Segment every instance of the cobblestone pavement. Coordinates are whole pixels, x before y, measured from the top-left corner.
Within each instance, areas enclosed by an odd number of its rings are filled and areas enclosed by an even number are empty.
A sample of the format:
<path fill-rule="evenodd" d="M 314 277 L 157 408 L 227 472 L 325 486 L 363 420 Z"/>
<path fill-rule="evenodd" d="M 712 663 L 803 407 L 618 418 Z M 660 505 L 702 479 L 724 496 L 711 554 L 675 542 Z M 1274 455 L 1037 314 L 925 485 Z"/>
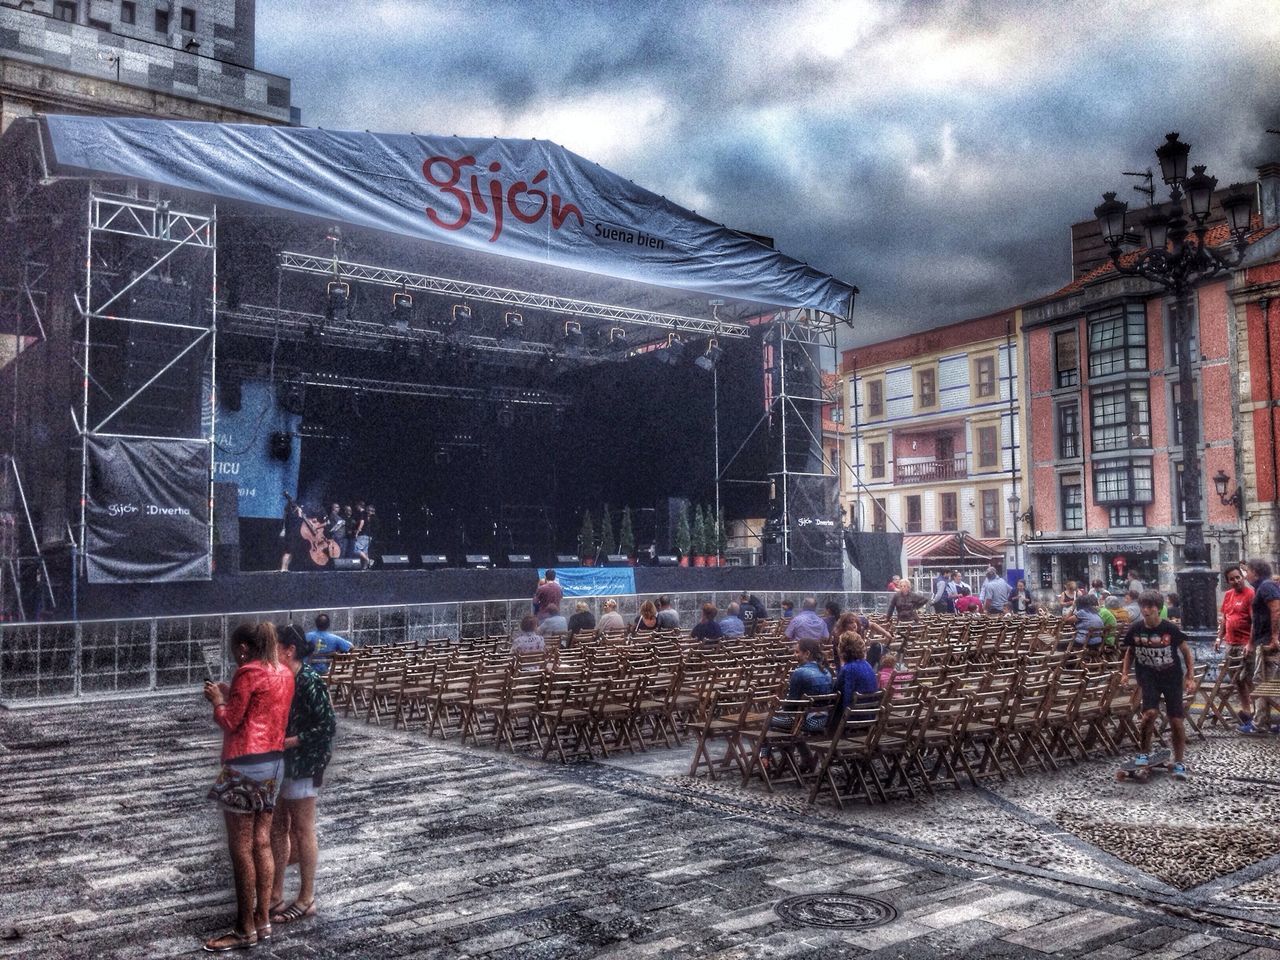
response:
<path fill-rule="evenodd" d="M 810 809 L 786 792 L 772 796 L 681 776 L 689 749 L 562 767 L 344 720 L 329 784 L 321 799 L 320 916 L 278 932 L 254 957 L 901 957 L 1280 958 L 1277 741 L 1214 736 L 1192 747 L 1193 780 L 1117 785 L 1108 762 L 869 809 Z M 0 715 L 0 863 L 0 957 L 167 957 L 198 953 L 200 938 L 227 928 L 233 905 L 220 819 L 203 796 L 214 773 L 220 739 L 199 697 Z M 795 894 L 829 892 L 869 895 L 896 908 L 896 920 L 862 932 L 796 925 L 779 918 L 774 906 Z"/>

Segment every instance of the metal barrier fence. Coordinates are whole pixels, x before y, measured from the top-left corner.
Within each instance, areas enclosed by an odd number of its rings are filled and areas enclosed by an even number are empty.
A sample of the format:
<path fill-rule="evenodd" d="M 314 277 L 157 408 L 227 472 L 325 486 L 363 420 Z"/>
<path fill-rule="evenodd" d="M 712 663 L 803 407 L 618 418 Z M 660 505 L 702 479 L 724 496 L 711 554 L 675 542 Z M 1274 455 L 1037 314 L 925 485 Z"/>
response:
<path fill-rule="evenodd" d="M 318 612 L 331 615 L 331 630 L 360 645 L 474 638 L 508 633 L 530 609 L 528 598 L 368 607 L 272 611 L 101 621 L 47 622 L 0 625 L 0 706 L 96 699 L 198 687 L 206 679 L 222 680 L 230 677 L 231 669 L 225 641 L 232 628 L 241 621 L 268 619 L 280 624 L 292 621 L 310 628 Z M 712 602 L 722 612 L 739 597 L 738 591 L 668 593 L 686 628 L 697 622 L 702 604 Z M 816 593 L 820 606 L 833 599 L 844 609 L 883 613 L 887 608 L 890 593 Z M 657 593 L 615 596 L 624 621 L 632 622 L 644 600 L 657 600 Z M 795 592 L 757 592 L 772 617 L 777 615 L 784 598 L 800 603 Z M 566 598 L 563 613 L 568 616 L 579 599 L 598 617 L 605 597 Z"/>

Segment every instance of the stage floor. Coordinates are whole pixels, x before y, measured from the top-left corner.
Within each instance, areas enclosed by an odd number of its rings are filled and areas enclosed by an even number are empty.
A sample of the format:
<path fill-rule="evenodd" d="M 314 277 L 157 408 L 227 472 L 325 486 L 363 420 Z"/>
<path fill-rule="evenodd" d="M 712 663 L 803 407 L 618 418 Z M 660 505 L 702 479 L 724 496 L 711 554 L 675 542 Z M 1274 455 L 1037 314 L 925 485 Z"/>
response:
<path fill-rule="evenodd" d="M 311 610 L 324 608 L 531 598 L 538 582 L 536 569 L 503 569 L 381 570 L 272 573 L 261 572 L 220 575 L 209 581 L 155 584 L 82 586 L 77 607 L 80 620 L 267 611 Z M 636 593 L 644 594 L 702 591 L 760 591 L 831 592 L 841 590 L 841 570 L 796 570 L 771 566 L 703 568 L 649 567 L 635 567 Z"/>

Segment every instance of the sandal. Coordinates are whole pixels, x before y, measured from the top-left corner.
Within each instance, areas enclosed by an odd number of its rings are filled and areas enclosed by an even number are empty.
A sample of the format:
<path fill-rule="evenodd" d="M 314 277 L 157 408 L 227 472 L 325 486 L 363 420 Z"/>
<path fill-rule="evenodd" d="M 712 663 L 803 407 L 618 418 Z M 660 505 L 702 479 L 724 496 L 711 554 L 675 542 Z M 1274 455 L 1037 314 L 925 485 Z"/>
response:
<path fill-rule="evenodd" d="M 316 906 L 313 899 L 308 905 L 304 905 L 296 901 L 287 908 L 277 913 L 272 914 L 271 919 L 273 923 L 288 924 L 316 914 Z"/>
<path fill-rule="evenodd" d="M 267 923 L 267 924 L 256 927 L 257 937 L 259 944 L 270 940 L 272 936 L 272 927 L 271 923 Z"/>
<path fill-rule="evenodd" d="M 242 934 L 234 929 L 223 935 L 206 941 L 202 948 L 208 952 L 225 952 L 233 950 L 248 949 L 257 945 L 258 939 L 256 931 L 247 935 Z"/>

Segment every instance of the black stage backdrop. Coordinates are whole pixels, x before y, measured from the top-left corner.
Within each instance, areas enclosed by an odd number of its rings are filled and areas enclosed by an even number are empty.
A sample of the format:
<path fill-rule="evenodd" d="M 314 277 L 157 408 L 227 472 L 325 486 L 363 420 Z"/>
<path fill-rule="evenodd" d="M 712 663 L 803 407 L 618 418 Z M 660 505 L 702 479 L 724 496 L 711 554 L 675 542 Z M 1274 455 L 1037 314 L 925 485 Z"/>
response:
<path fill-rule="evenodd" d="M 211 574 L 209 512 L 210 445 L 197 441 L 91 437 L 88 441 L 89 472 L 86 511 L 86 548 L 89 583 L 156 582 L 210 579 Z"/>

